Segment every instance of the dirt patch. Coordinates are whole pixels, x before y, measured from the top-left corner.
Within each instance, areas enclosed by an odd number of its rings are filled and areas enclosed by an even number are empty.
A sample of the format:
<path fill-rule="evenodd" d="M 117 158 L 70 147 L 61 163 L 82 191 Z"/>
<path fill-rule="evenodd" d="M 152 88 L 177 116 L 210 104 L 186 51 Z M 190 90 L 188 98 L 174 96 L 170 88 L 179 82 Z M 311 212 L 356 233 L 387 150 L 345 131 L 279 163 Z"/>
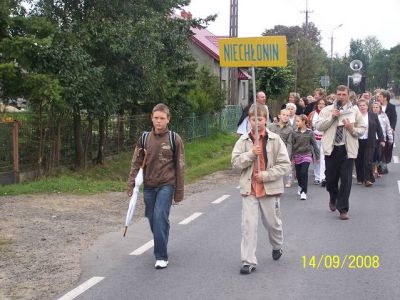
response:
<path fill-rule="evenodd" d="M 79 196 L 60 194 L 56 194 L 4 197 L 0 197 L 0 299 L 52 299 L 61 292 L 70 288 L 78 280 L 81 271 L 79 263 L 81 252 L 89 247 L 100 235 L 120 230 L 124 222 L 128 201 L 127 196 L 123 193 L 105 193 L 92 196 Z M 186 187 L 186 196 L 212 189 L 222 183 L 238 178 L 238 174 L 233 170 L 217 172 Z M 135 214 L 137 218 L 143 215 L 143 201 L 140 196 Z"/>

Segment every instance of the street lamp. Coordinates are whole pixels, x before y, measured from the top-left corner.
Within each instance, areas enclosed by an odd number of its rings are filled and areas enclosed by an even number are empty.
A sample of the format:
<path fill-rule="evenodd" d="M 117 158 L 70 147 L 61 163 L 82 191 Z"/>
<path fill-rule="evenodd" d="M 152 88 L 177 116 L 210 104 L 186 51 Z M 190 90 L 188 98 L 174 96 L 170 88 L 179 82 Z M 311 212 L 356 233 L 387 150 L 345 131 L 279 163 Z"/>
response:
<path fill-rule="evenodd" d="M 330 51 L 331 50 L 330 52 L 331 60 L 333 59 L 333 32 L 337 29 L 343 26 L 343 24 L 341 24 L 332 29 L 331 34 L 331 47 Z"/>

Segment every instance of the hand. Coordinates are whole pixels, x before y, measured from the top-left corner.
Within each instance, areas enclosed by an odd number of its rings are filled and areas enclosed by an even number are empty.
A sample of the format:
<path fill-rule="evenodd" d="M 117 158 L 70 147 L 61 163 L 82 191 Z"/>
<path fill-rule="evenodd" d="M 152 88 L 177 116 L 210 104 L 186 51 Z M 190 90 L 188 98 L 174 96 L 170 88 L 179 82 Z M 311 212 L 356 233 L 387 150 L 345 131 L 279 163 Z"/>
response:
<path fill-rule="evenodd" d="M 385 147 L 385 142 L 380 142 L 380 145 L 383 147 Z"/>
<path fill-rule="evenodd" d="M 255 179 L 257 183 L 262 183 L 263 182 L 262 177 L 262 175 L 260 173 L 256 173 L 255 175 Z"/>
<path fill-rule="evenodd" d="M 261 155 L 262 154 L 261 150 L 261 146 L 259 146 L 253 145 L 253 150 L 252 148 L 253 154 L 257 156 L 257 155 Z"/>
<path fill-rule="evenodd" d="M 344 119 L 343 122 L 344 127 L 350 132 L 352 132 L 354 127 L 354 124 L 349 121 L 349 119 Z"/>
<path fill-rule="evenodd" d="M 132 197 L 133 191 L 128 191 L 127 193 L 128 197 Z"/>
<path fill-rule="evenodd" d="M 332 117 L 335 118 L 339 117 L 340 113 L 341 112 L 337 109 L 333 109 L 332 112 Z"/>

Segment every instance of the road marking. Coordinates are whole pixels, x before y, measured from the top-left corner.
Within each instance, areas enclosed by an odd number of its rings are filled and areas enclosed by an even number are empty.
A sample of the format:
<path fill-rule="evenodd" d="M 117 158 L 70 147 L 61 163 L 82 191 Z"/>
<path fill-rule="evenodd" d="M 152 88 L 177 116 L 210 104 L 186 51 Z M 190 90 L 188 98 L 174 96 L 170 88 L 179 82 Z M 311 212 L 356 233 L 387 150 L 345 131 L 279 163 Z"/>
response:
<path fill-rule="evenodd" d="M 214 203 L 212 204 L 218 204 L 222 202 L 231 196 L 229 195 L 224 195 L 215 200 L 210 203 Z"/>
<path fill-rule="evenodd" d="M 240 186 L 237 186 L 236 189 L 240 189 Z"/>
<path fill-rule="evenodd" d="M 399 163 L 399 157 L 397 156 L 393 156 L 393 162 L 395 163 Z"/>
<path fill-rule="evenodd" d="M 137 256 L 142 254 L 153 247 L 154 247 L 154 240 L 152 240 L 148 242 L 142 246 L 138 248 L 129 254 L 129 255 L 133 255 Z"/>
<path fill-rule="evenodd" d="M 76 288 L 72 290 L 60 298 L 57 299 L 59 300 L 71 300 L 75 298 L 104 279 L 106 277 L 93 277 L 88 280 L 80 285 Z"/>
<path fill-rule="evenodd" d="M 398 186 L 399 192 L 400 194 L 400 181 L 396 181 L 398 182 Z"/>
<path fill-rule="evenodd" d="M 204 213 L 198 212 L 194 213 L 192 215 L 185 219 L 180 222 L 179 223 L 179 224 L 184 225 L 188 224 L 189 223 L 197 218 L 203 214 Z"/>

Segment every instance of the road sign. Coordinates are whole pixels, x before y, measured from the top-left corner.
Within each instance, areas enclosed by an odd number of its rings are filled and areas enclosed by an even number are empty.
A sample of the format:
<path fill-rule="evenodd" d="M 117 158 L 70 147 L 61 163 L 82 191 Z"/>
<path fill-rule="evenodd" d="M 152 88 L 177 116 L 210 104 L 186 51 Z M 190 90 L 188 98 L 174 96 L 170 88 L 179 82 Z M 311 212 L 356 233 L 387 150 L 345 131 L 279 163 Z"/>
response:
<path fill-rule="evenodd" d="M 219 39 L 220 67 L 282 67 L 287 66 L 287 45 L 285 36 L 268 36 L 264 37 L 242 38 L 233 38 Z"/>
<path fill-rule="evenodd" d="M 330 85 L 330 77 L 328 76 L 321 76 L 320 81 L 321 86 L 326 87 Z"/>

